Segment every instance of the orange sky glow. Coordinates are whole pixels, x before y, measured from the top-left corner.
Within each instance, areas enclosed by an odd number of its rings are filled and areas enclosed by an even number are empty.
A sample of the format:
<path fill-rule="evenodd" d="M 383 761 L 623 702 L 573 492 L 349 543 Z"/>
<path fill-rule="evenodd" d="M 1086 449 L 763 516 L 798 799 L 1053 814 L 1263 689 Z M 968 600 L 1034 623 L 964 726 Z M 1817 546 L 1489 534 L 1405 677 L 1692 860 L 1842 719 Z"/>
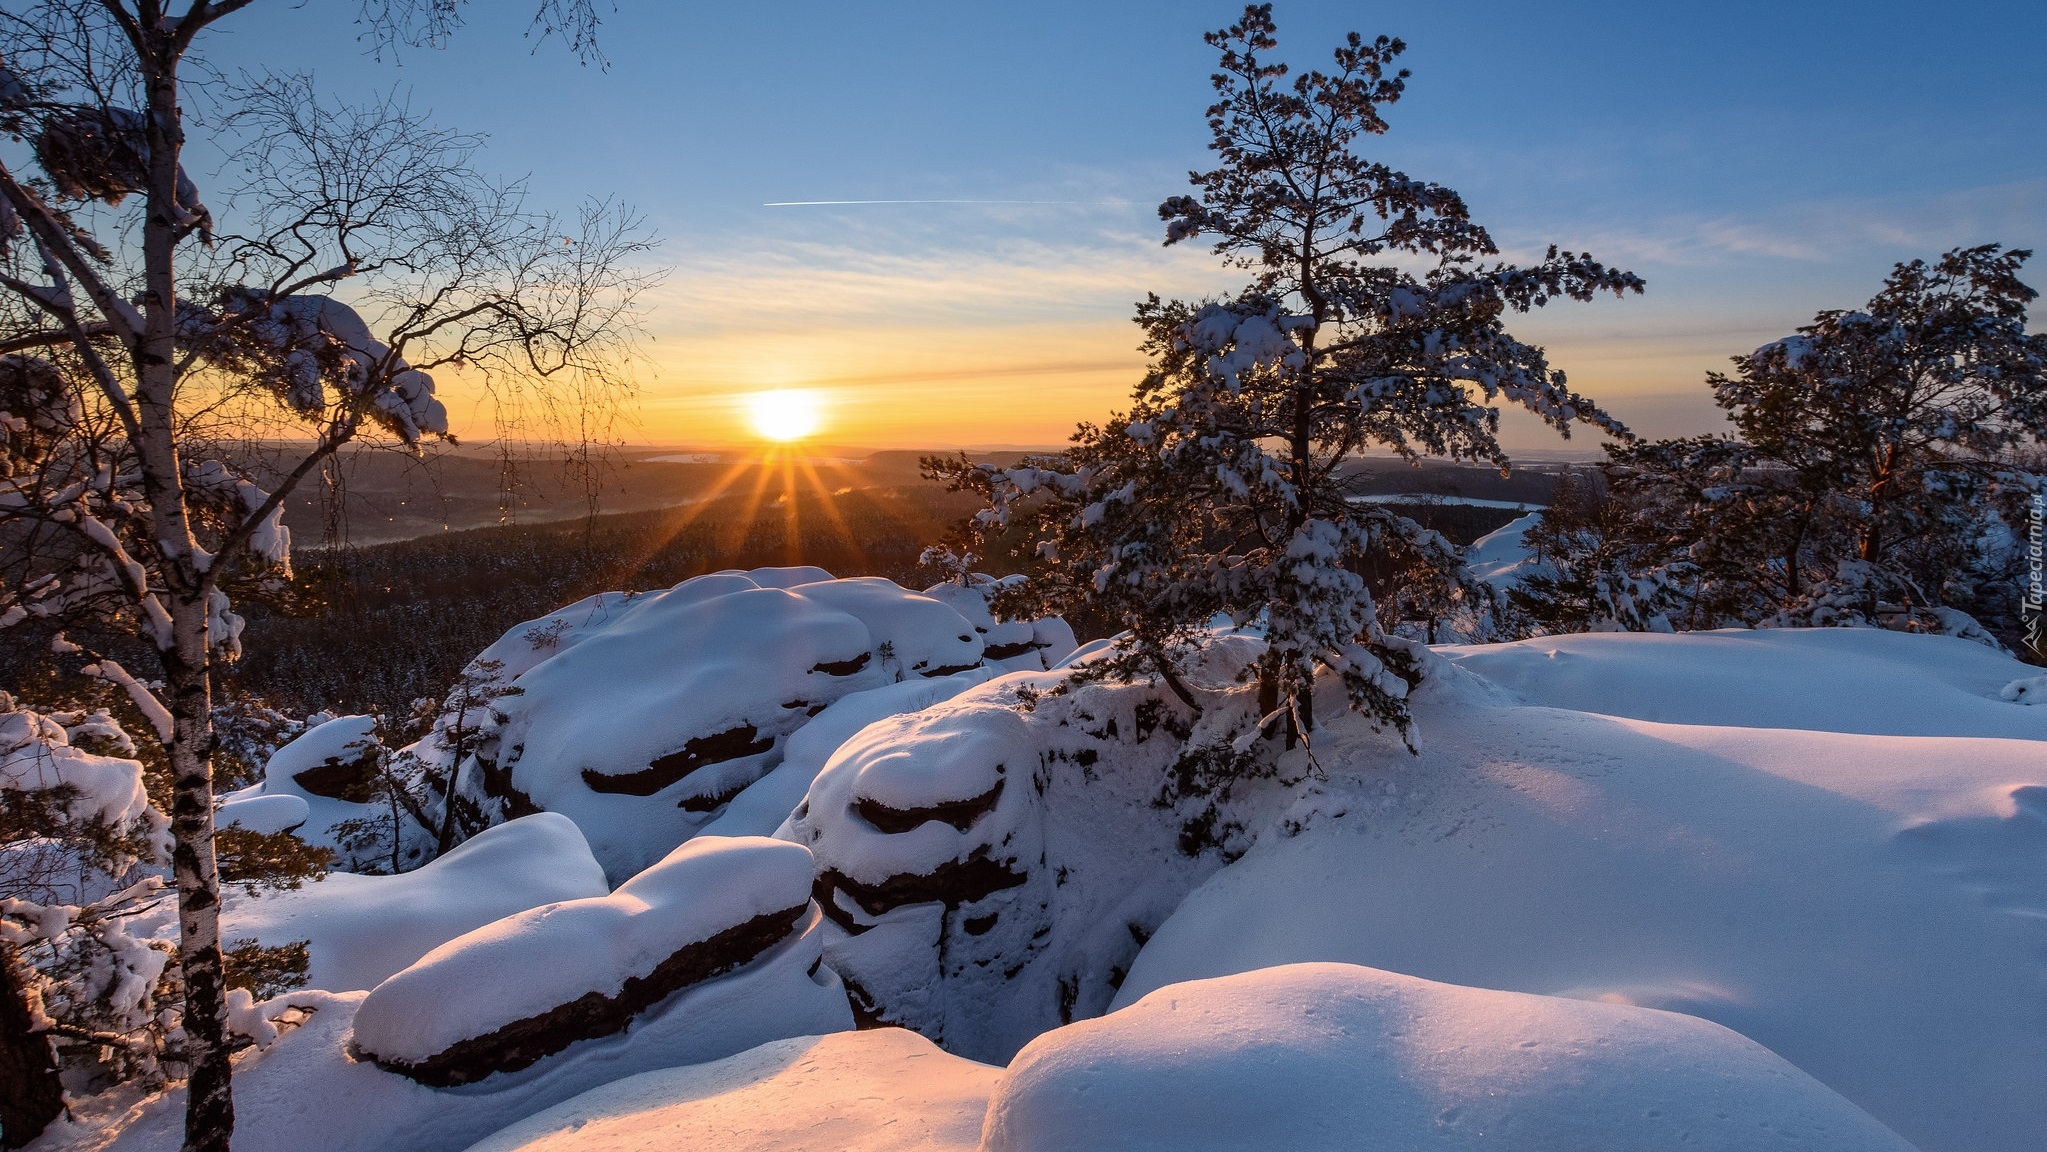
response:
<path fill-rule="evenodd" d="M 767 391 L 801 389 L 816 395 L 819 423 L 809 442 L 860 448 L 1047 447 L 1065 443 L 1079 420 L 1100 421 L 1125 405 L 1144 368 L 1131 306 L 1150 286 L 1163 293 L 1196 298 L 1228 284 L 1208 253 L 1135 242 L 1122 252 L 1025 250 L 937 262 L 803 250 L 775 260 L 679 268 L 650 307 L 647 361 L 627 438 L 648 444 L 730 449 L 761 442 L 749 398 Z M 1695 333 L 1661 323 L 1656 311 L 1633 299 L 1551 309 L 1521 320 L 1515 331 L 1543 343 L 1573 382 L 1641 431 L 1661 436 L 1703 430 L 1716 419 L 1702 384 L 1705 370 L 1725 363 L 1726 352 L 1760 343 L 1750 332 Z M 1596 449 L 1600 439 L 1585 430 L 1568 442 L 1510 412 L 1505 437 L 1511 449 Z"/>

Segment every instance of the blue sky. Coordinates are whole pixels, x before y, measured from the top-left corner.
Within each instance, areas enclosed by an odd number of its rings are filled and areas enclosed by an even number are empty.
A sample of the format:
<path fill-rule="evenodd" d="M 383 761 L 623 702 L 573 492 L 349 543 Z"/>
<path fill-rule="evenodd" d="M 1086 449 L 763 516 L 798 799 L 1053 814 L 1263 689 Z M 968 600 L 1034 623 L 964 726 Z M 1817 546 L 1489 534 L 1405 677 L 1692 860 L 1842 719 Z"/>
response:
<path fill-rule="evenodd" d="M 1154 206 L 1207 161 L 1204 109 L 1213 57 L 1200 35 L 1241 11 L 1224 3 L 771 3 L 703 5 L 621 0 L 601 31 L 609 70 L 580 66 L 556 46 L 530 51 L 526 0 L 480 5 L 446 50 L 365 56 L 346 0 L 254 7 L 226 23 L 205 50 L 220 67 L 313 70 L 327 92 L 349 98 L 399 86 L 448 125 L 489 134 L 485 167 L 530 175 L 539 198 L 564 205 L 590 194 L 636 203 L 661 231 L 672 273 L 649 318 L 656 371 L 645 384 L 641 436 L 713 442 L 732 434 L 736 396 L 763 387 L 813 386 L 830 400 L 840 433 L 862 443 L 1053 443 L 1075 420 L 1105 416 L 1136 378 L 1130 303 L 1147 291 L 1191 296 L 1229 286 L 1232 278 L 1200 250 L 1161 250 Z M 1988 240 L 2047 248 L 2047 4 L 1542 4 L 1475 1 L 1407 6 L 1295 2 L 1276 6 L 1284 59 L 1317 66 L 1346 29 L 1404 37 L 1413 79 L 1375 153 L 1411 174 L 1455 186 L 1510 254 L 1558 242 L 1634 269 L 1651 282 L 1645 298 L 1553 308 L 1518 325 L 1586 390 L 1653 435 L 1708 427 L 1702 373 L 1830 308 L 1866 300 L 1894 261 Z M 770 201 L 832 199 L 1044 200 L 1056 204 L 763 207 Z"/>

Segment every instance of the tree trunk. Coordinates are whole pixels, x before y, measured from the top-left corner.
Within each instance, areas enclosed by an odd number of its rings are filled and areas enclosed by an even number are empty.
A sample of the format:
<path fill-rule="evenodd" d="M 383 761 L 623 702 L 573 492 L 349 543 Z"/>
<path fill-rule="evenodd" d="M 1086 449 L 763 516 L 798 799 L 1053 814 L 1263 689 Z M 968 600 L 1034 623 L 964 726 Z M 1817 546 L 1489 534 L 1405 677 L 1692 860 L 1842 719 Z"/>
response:
<path fill-rule="evenodd" d="M 173 779 L 173 873 L 178 896 L 181 966 L 184 986 L 183 1029 L 189 1063 L 185 1148 L 189 1152 L 227 1152 L 234 1119 L 226 1025 L 225 977 L 220 938 L 220 891 L 214 841 L 214 802 L 210 758 L 213 744 L 205 601 L 176 597 L 173 615 L 178 649 L 164 658 L 176 734 L 169 748 Z"/>
<path fill-rule="evenodd" d="M 17 970 L 17 958 L 11 948 L 0 947 L 0 1148 L 13 1149 L 25 1146 L 65 1111 L 56 1065 L 46 1036 L 32 1030 L 25 988 Z"/>
<path fill-rule="evenodd" d="M 172 774 L 173 877 L 178 899 L 181 968 L 185 999 L 182 1021 L 188 1064 L 185 1152 L 228 1152 L 233 1124 L 230 1051 L 227 1045 L 224 966 L 220 943 L 220 890 L 214 843 L 209 613 L 212 579 L 201 567 L 187 509 L 177 437 L 176 248 L 185 225 L 177 194 L 182 132 L 172 29 L 145 30 L 149 50 L 140 54 L 147 89 L 148 202 L 143 231 L 143 333 L 131 350 L 141 436 L 136 446 L 155 531 L 151 545 L 159 551 L 170 635 L 158 639 L 173 730 L 166 747 Z"/>
<path fill-rule="evenodd" d="M 1269 658 L 1260 662 L 1257 677 L 1257 708 L 1260 719 L 1270 716 L 1279 708 L 1279 685 L 1276 664 Z M 1274 724 L 1266 724 L 1261 733 L 1262 737 L 1269 739 L 1277 734 Z"/>

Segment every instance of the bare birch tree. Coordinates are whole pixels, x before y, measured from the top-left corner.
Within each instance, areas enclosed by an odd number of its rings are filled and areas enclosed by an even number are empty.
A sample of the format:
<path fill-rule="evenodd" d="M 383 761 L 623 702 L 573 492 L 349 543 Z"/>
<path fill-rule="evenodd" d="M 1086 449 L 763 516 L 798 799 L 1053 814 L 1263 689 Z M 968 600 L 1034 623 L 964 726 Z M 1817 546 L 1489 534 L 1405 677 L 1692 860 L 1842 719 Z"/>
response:
<path fill-rule="evenodd" d="M 280 520 L 286 499 L 352 443 L 382 441 L 412 449 L 454 436 L 433 375 L 457 369 L 505 399 L 523 396 L 570 411 L 617 400 L 649 243 L 633 214 L 598 202 L 565 219 L 528 207 L 522 186 L 488 181 L 472 165 L 475 139 L 433 129 L 393 100 L 356 108 L 323 104 L 305 79 L 272 76 L 219 92 L 218 128 L 236 187 L 216 191 L 214 212 L 182 164 L 190 94 L 183 78 L 201 34 L 251 0 L 194 0 L 180 12 L 159 0 L 41 0 L 0 15 L 0 131 L 20 145 L 0 166 L 0 458 L 0 628 L 46 637 L 87 674 L 125 690 L 160 742 L 172 773 L 172 885 L 178 898 L 188 1093 L 186 1149 L 226 1150 L 233 1125 L 213 817 L 213 675 L 240 652 L 231 592 L 248 581 L 288 573 L 291 541 Z M 362 9 L 371 36 L 433 44 L 460 22 L 458 0 L 385 0 Z M 55 628 L 90 620 L 140 638 L 148 663 L 85 651 Z M 548 0 L 539 19 L 589 57 L 594 9 Z"/>

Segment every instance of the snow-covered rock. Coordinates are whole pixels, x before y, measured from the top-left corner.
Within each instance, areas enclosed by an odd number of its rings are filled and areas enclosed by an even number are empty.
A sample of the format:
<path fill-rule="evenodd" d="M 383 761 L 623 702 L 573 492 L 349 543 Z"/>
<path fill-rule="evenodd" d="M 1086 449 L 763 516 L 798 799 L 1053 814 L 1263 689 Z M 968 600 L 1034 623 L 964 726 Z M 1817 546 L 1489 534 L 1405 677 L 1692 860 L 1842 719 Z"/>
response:
<path fill-rule="evenodd" d="M 467 1085 L 499 1073 L 520 1071 L 577 1043 L 623 1032 L 641 1015 L 683 989 L 717 978 L 764 957 L 808 969 L 817 963 L 816 910 L 810 900 L 812 858 L 801 846 L 764 838 L 701 837 L 681 847 L 610 894 L 535 907 L 457 937 L 373 988 L 356 1014 L 351 1052 L 421 1082 L 441 1086 Z"/>
<path fill-rule="evenodd" d="M 998 579 L 974 573 L 963 582 L 945 582 L 926 589 L 923 594 L 947 604 L 971 623 L 984 644 L 983 660 L 988 667 L 1004 671 L 1043 671 L 1058 666 L 1076 647 L 1073 630 L 1063 619 L 1053 617 L 1035 620 L 997 621 L 990 610 L 990 600 L 997 591 L 1024 578 L 1018 575 Z"/>
<path fill-rule="evenodd" d="M 1244 814 L 1287 794 L 1280 779 L 1253 774 L 1218 791 L 1191 781 L 1233 756 L 1232 742 L 1255 724 L 1254 689 L 1238 684 L 1236 671 L 1263 647 L 1254 637 L 1221 635 L 1189 678 L 1206 706 L 1198 724 L 1165 689 L 1147 682 L 1067 684 L 1064 671 L 1004 675 L 915 713 L 878 720 L 844 742 L 819 774 L 783 834 L 810 846 L 817 859 L 817 893 L 828 924 L 826 961 L 842 976 L 863 1021 L 907 1026 L 971 1059 L 1003 1061 L 1038 1032 L 1103 1011 L 1141 943 L 1186 892 L 1225 861 L 1242 834 Z M 1305 775 L 1300 752 L 1288 768 Z"/>
<path fill-rule="evenodd" d="M 270 947 L 301 939 L 309 942 L 309 986 L 335 992 L 372 988 L 449 940 L 518 912 L 561 901 L 605 895 L 608 889 L 602 872 L 573 822 L 557 814 L 540 813 L 491 828 L 416 871 L 390 876 L 356 875 L 338 872 L 294 890 L 244 895 L 230 887 L 223 919 L 224 939 L 253 938 Z"/>
<path fill-rule="evenodd" d="M 336 851 L 338 867 L 349 870 L 382 865 L 382 860 L 361 858 L 349 845 L 348 827 L 390 819 L 388 805 L 371 802 L 381 748 L 376 718 L 360 714 L 325 719 L 276 751 L 266 763 L 262 782 L 222 796 L 215 820 L 219 826 L 238 825 L 257 832 L 292 831 L 309 844 Z"/>
<path fill-rule="evenodd" d="M 434 733 L 408 751 L 444 776 L 462 729 L 479 734 L 464 747 L 464 785 L 505 816 L 536 810 L 560 812 L 578 822 L 614 882 L 629 877 L 696 833 L 785 758 L 790 738 L 831 703 L 857 692 L 981 668 L 984 645 L 973 625 L 945 603 L 875 578 L 835 580 L 814 567 L 715 573 L 646 594 L 606 593 L 513 628 L 477 658 L 469 672 L 488 704 L 443 716 Z"/>
<path fill-rule="evenodd" d="M 2015 679 L 2001 689 L 1999 696 L 2003 701 L 2032 705 L 2047 703 L 2047 674 Z"/>
<path fill-rule="evenodd" d="M 789 1152 L 796 1149 L 828 1149 L 834 1152 L 971 1152 L 979 1146 L 987 1100 L 1002 1070 L 949 1055 L 915 1033 L 890 1028 L 777 1041 L 714 1063 L 645 1073 L 595 1090 L 513 1125 L 474 1146 L 469 1152 L 632 1152 L 645 1149 L 716 1149 L 720 1152 Z"/>
<path fill-rule="evenodd" d="M 269 1002 L 266 1011 L 294 1005 L 311 1015 L 265 1049 L 248 1049 L 235 1057 L 236 1152 L 458 1152 L 494 1131 L 600 1086 L 645 1072 L 714 1061 L 784 1038 L 850 1029 L 843 991 L 828 969 L 814 968 L 815 940 L 793 941 L 785 963 L 775 956 L 678 993 L 639 1019 L 629 1031 L 582 1043 L 523 1072 L 503 1074 L 457 1089 L 432 1088 L 347 1055 L 354 1015 L 367 993 L 296 992 Z M 186 1103 L 182 1083 L 140 1099 L 123 1091 L 73 1104 L 81 1123 L 58 1125 L 43 1141 L 59 1149 L 81 1145 L 106 1152 L 178 1152 Z M 495 974 L 500 983 L 516 981 L 522 971 Z"/>
<path fill-rule="evenodd" d="M 949 676 L 910 680 L 850 694 L 835 701 L 788 738 L 781 763 L 760 780 L 743 790 L 716 818 L 702 828 L 699 835 L 772 835 L 783 826 L 803 799 L 815 777 L 838 748 L 870 724 L 890 717 L 921 711 L 989 680 L 990 669 L 981 668 Z"/>
<path fill-rule="evenodd" d="M 1309 1152 L 1361 1149 L 1510 1149 L 1517 1152 L 1736 1152 L 1793 1146 L 1813 1152 L 1911 1152 L 1910 1145 L 1840 1096 L 1756 1043 L 1694 1017 L 1620 1005 L 1457 987 L 1345 964 L 1305 964 L 1164 987 L 1118 1013 L 1042 1035 L 1012 1061 L 989 1104 L 983 1152 L 1230 1152 L 1253 1148 Z"/>

